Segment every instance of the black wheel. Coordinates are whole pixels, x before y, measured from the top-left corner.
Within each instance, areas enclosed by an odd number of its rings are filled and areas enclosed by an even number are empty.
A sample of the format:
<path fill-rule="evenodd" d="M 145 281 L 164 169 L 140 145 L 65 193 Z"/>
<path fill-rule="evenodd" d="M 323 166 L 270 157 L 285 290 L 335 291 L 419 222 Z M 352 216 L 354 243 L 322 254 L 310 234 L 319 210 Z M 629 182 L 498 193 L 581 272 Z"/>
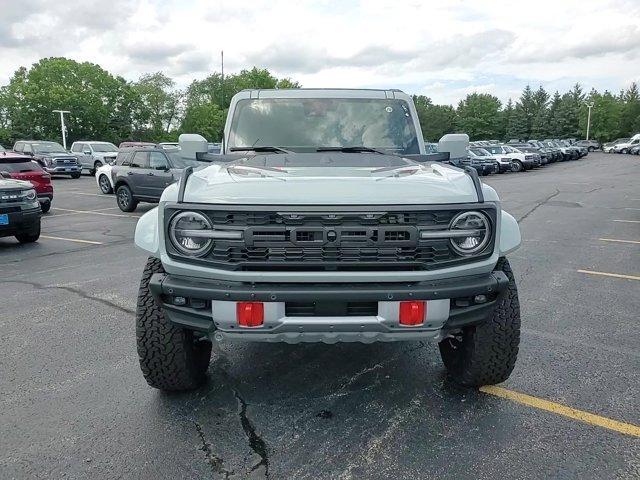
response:
<path fill-rule="evenodd" d="M 620 152 L 620 153 L 625 154 L 629 153 L 628 152 L 628 149 L 627 148 L 623 148 Z"/>
<path fill-rule="evenodd" d="M 40 221 L 38 221 L 36 226 L 35 226 L 30 230 L 25 231 L 15 235 L 16 239 L 21 243 L 31 243 L 35 242 L 39 239 L 41 228 Z"/>
<path fill-rule="evenodd" d="M 588 152 L 592 152 L 596 149 L 594 147 L 588 147 Z"/>
<path fill-rule="evenodd" d="M 475 326 L 466 327 L 461 331 L 453 332 L 438 344 L 442 359 L 450 376 L 457 382 L 466 386 L 478 387 L 478 386 L 495 384 L 505 381 L 510 375 L 515 365 L 518 352 L 520 336 L 520 313 L 517 289 L 512 271 L 507 258 L 501 258 L 497 264 L 496 269 L 504 272 L 510 280 L 507 289 L 496 306 L 492 317 L 482 324 Z"/>
<path fill-rule="evenodd" d="M 129 187 L 125 185 L 121 185 L 116 191 L 117 201 L 118 207 L 124 212 L 131 212 L 135 210 L 138 204 L 138 201 L 134 199 L 131 191 Z"/>
<path fill-rule="evenodd" d="M 176 391 L 189 390 L 199 387 L 205 380 L 211 354 L 211 342 L 207 339 L 197 339 L 191 331 L 180 328 L 170 323 L 165 317 L 149 290 L 149 282 L 152 274 L 164 272 L 161 262 L 155 258 L 149 258 L 142 275 L 138 297 L 136 316 L 136 327 L 137 349 L 141 369 L 145 379 L 150 386 L 167 391 Z"/>
<path fill-rule="evenodd" d="M 108 178 L 105 174 L 101 174 L 98 181 L 100 189 L 103 194 L 111 194 L 113 191 L 110 182 Z"/>
<path fill-rule="evenodd" d="M 42 213 L 48 213 L 51 207 L 51 202 L 49 201 L 47 202 L 45 202 L 41 203 L 41 207 Z"/>
<path fill-rule="evenodd" d="M 81 173 L 73 173 L 72 175 L 71 173 L 71 178 L 75 179 L 79 179 L 81 177 Z"/>
<path fill-rule="evenodd" d="M 514 172 L 520 172 L 524 170 L 524 166 L 521 161 L 517 160 L 511 163 L 511 170 Z"/>
<path fill-rule="evenodd" d="M 95 175 L 96 172 L 99 167 L 103 166 L 103 165 L 101 161 L 96 161 L 94 164 L 93 169 L 89 171 L 90 175 Z"/>

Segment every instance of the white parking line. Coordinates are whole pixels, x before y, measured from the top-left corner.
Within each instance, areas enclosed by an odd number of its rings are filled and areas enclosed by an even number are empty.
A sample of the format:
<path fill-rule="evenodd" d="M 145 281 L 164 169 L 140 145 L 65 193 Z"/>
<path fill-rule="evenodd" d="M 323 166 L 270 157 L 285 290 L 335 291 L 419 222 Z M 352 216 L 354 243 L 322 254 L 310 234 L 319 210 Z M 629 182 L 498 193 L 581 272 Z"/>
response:
<path fill-rule="evenodd" d="M 640 244 L 640 241 L 628 240 L 615 239 L 603 238 L 599 238 L 600 241 L 611 242 L 621 243 Z"/>
<path fill-rule="evenodd" d="M 75 239 L 63 237 L 59 237 L 51 236 L 40 235 L 40 238 L 63 241 L 68 241 L 78 243 L 97 245 L 103 245 L 103 243 L 101 242 L 78 239 Z"/>
<path fill-rule="evenodd" d="M 590 275 L 605 276 L 609 277 L 627 279 L 640 281 L 640 276 L 628 275 L 612 273 L 594 271 L 586 270 L 577 270 L 577 272 L 586 274 Z"/>
<path fill-rule="evenodd" d="M 612 221 L 622 223 L 640 223 L 640 221 L 636 220 L 629 220 L 615 219 Z"/>
<path fill-rule="evenodd" d="M 132 218 L 140 218 L 140 215 L 117 214 L 109 213 L 105 213 L 100 211 L 94 210 L 78 210 L 61 208 L 57 207 L 53 207 L 52 209 L 66 212 L 70 212 L 76 214 L 89 214 L 107 216 L 119 217 Z M 61 216 L 63 215 L 58 215 Z"/>
<path fill-rule="evenodd" d="M 57 193 L 60 194 L 70 194 L 77 195 L 90 196 L 94 196 L 108 200 L 113 200 L 114 197 L 112 196 L 100 194 L 89 193 L 72 191 L 65 191 Z"/>

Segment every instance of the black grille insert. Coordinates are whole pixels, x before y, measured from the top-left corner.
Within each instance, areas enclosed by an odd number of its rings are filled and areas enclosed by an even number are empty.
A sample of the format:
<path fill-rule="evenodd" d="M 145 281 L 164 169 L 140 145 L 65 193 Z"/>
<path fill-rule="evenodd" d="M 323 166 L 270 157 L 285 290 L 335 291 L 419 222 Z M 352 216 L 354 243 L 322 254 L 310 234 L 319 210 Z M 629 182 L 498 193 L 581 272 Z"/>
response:
<path fill-rule="evenodd" d="M 348 317 L 359 316 L 377 316 L 378 312 L 378 302 L 287 302 L 285 305 L 285 314 L 289 317 L 317 317 L 340 316 Z"/>

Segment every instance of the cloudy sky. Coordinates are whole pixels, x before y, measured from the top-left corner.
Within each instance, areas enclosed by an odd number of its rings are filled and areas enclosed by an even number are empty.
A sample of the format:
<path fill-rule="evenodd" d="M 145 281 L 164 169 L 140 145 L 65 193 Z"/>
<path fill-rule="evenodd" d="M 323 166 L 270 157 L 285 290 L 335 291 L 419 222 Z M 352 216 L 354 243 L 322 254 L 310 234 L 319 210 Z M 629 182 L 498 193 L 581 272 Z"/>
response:
<path fill-rule="evenodd" d="M 489 92 L 503 100 L 516 97 L 526 84 L 564 91 L 577 81 L 587 88 L 618 90 L 640 79 L 640 0 L 570 0 L 502 1 L 336 0 L 305 1 L 255 0 L 0 0 L 0 84 L 6 84 L 16 67 L 28 66 L 42 57 L 59 56 L 97 63 L 107 70 L 134 81 L 141 73 L 161 70 L 176 79 L 180 87 L 219 68 L 220 50 L 225 51 L 225 69 L 232 72 L 255 65 L 300 81 L 305 87 L 345 87 L 400 88 L 409 93 L 425 94 L 438 103 L 455 103 L 469 92 Z"/>

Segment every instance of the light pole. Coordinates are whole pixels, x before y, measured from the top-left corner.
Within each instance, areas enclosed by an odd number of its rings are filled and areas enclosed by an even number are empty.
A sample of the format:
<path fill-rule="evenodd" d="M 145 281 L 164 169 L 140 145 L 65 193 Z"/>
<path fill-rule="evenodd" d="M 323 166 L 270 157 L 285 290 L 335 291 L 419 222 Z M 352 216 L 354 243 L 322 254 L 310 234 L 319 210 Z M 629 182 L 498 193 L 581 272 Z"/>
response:
<path fill-rule="evenodd" d="M 585 104 L 588 108 L 588 118 L 587 122 L 586 139 L 588 142 L 589 138 L 590 124 L 591 110 L 594 106 L 594 102 L 588 103 L 585 102 Z"/>
<path fill-rule="evenodd" d="M 70 112 L 71 111 L 57 110 L 53 110 L 53 112 L 58 113 L 60 113 L 61 129 L 62 133 L 63 147 L 66 151 L 66 129 L 64 121 L 64 115 L 65 113 L 69 114 Z"/>

